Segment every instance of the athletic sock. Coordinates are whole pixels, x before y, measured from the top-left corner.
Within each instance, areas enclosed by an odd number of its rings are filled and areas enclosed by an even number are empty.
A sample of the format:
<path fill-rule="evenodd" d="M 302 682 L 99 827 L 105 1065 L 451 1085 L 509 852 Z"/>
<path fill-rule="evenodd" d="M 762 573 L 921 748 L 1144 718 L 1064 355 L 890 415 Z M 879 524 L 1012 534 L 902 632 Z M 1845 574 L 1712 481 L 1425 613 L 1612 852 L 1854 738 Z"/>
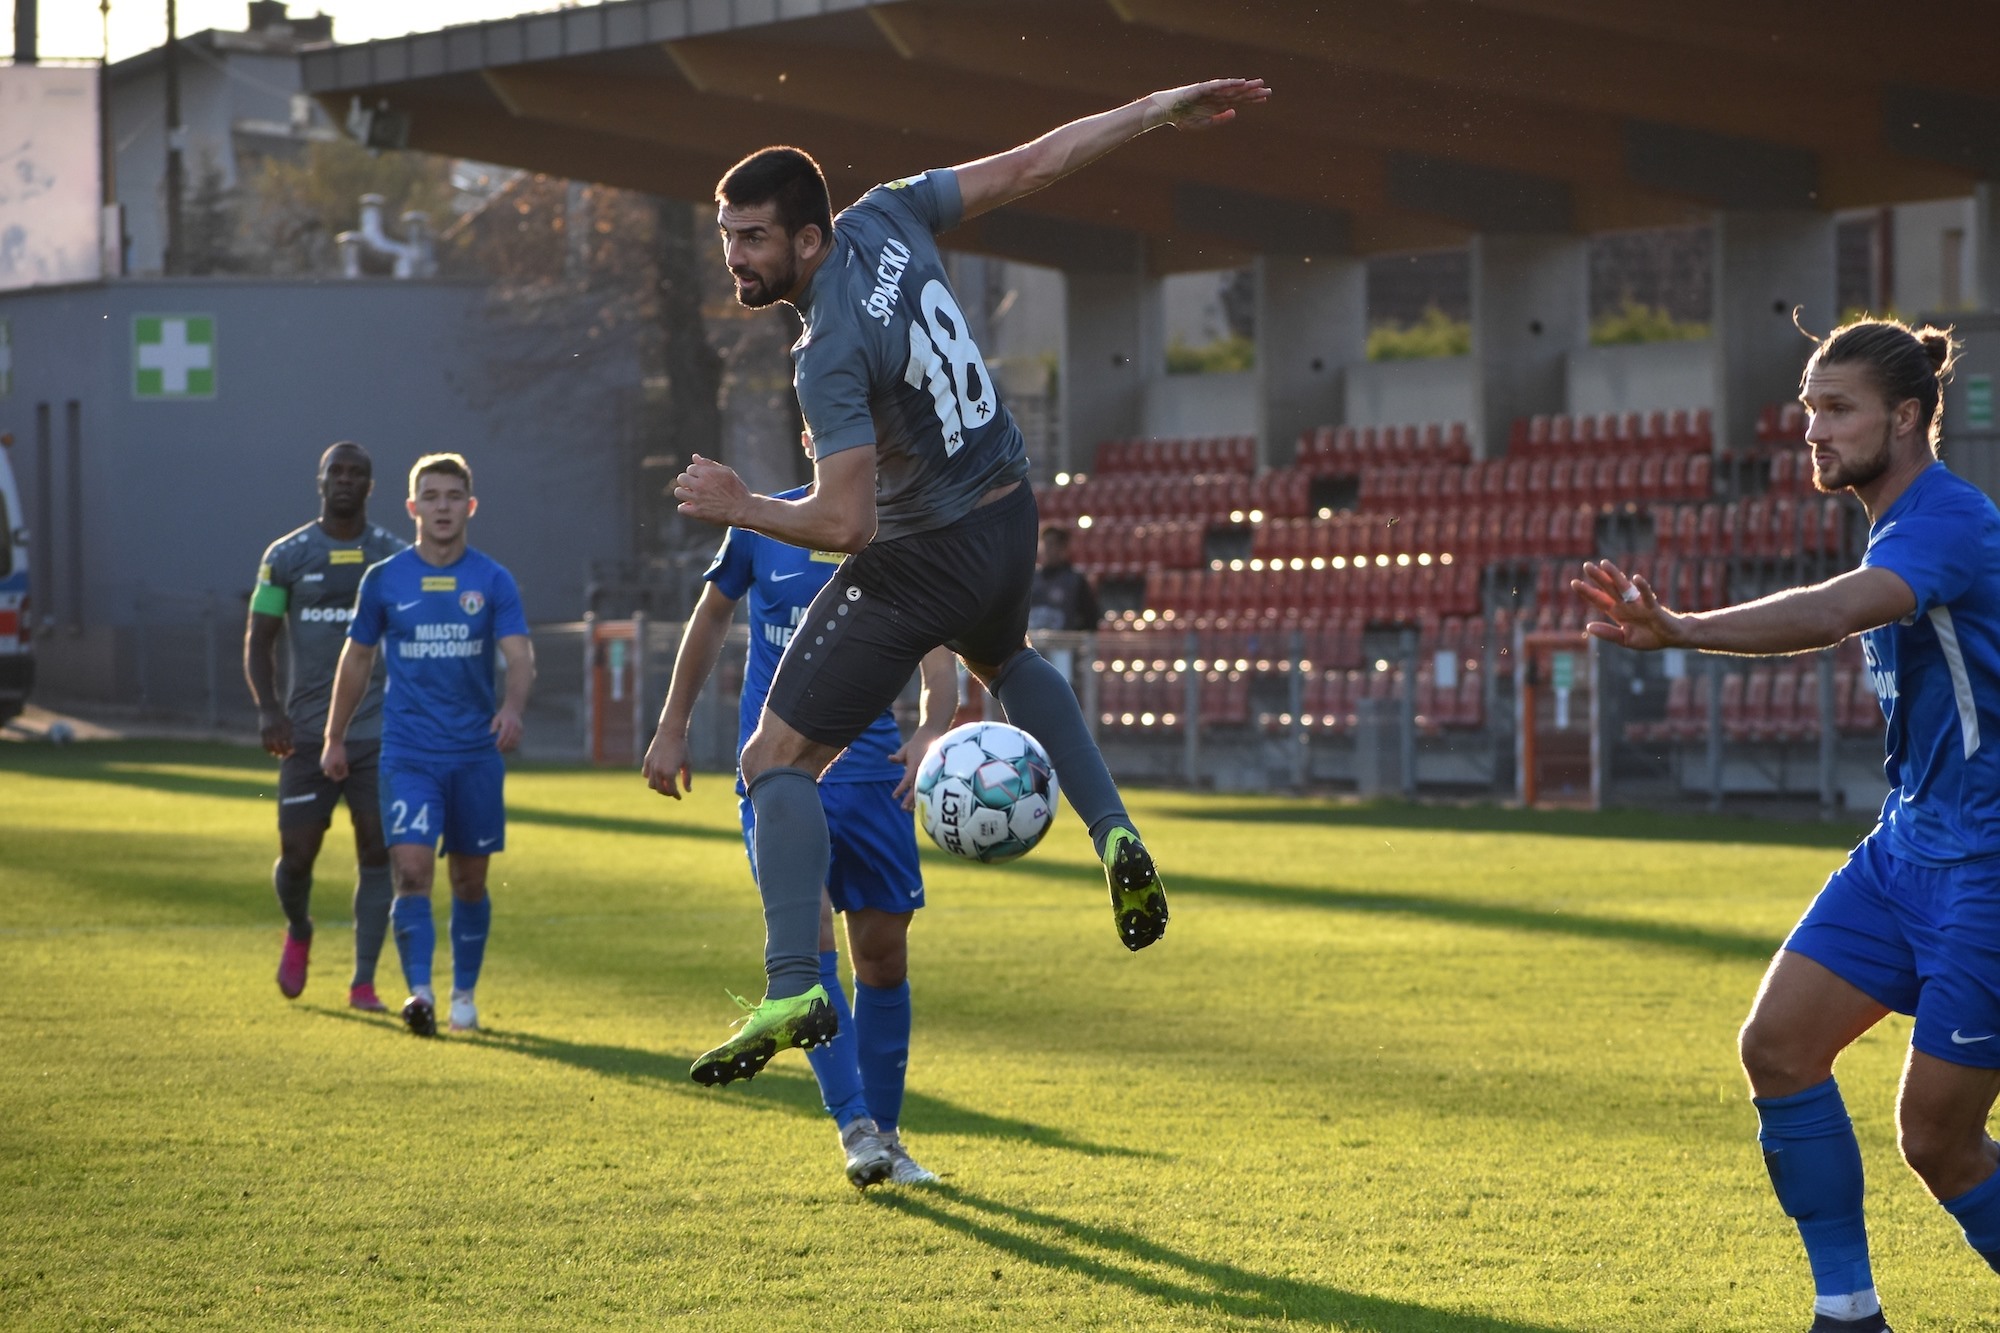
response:
<path fill-rule="evenodd" d="M 278 902 L 287 920 L 291 937 L 302 942 L 310 942 L 313 936 L 313 924 L 309 914 L 310 897 L 313 880 L 310 870 L 301 876 L 289 872 L 282 857 L 273 865 L 273 883 Z"/>
<path fill-rule="evenodd" d="M 857 981 L 855 987 L 855 1019 L 858 1062 L 868 1110 L 884 1132 L 896 1130 L 904 1095 L 912 1011 L 908 980 L 894 987 L 878 988 Z"/>
<path fill-rule="evenodd" d="M 353 910 L 355 937 L 355 967 L 351 985 L 372 985 L 388 929 L 390 908 L 394 896 L 390 866 L 360 866 L 353 898 Z"/>
<path fill-rule="evenodd" d="M 1942 1206 L 1960 1223 L 1966 1240 L 1996 1271 L 2000 1273 L 2000 1171 L 1996 1171 L 1978 1186 L 1949 1200 L 1942 1201 Z"/>
<path fill-rule="evenodd" d="M 767 998 L 782 999 L 801 995 L 819 981 L 818 949 L 820 900 L 830 860 L 830 839 L 815 777 L 800 768 L 782 767 L 765 771 L 747 786 L 754 813 L 753 841 L 757 885 L 763 903 L 767 935 L 766 946 Z"/>
<path fill-rule="evenodd" d="M 436 940 L 430 897 L 419 895 L 404 895 L 395 898 L 390 912 L 391 924 L 406 983 L 413 994 L 430 992 L 432 981 L 432 963 Z"/>
<path fill-rule="evenodd" d="M 489 894 L 474 903 L 453 898 L 450 925 L 455 989 L 470 992 L 476 987 L 482 966 L 490 925 L 492 906 Z"/>
<path fill-rule="evenodd" d="M 1813 1275 L 1816 1295 L 1831 1304 L 1872 1296 L 1873 1284 L 1864 1214 L 1863 1166 L 1853 1128 L 1834 1078 L 1783 1098 L 1752 1098 L 1761 1120 L 1759 1139 L 1775 1193 L 1786 1214 L 1796 1220 Z"/>
<path fill-rule="evenodd" d="M 820 1090 L 825 1108 L 841 1129 L 868 1113 L 856 1052 L 856 1025 L 839 975 L 837 950 L 819 952 L 819 982 L 826 990 L 839 1026 L 832 1041 L 809 1050 L 807 1056 Z"/>
<path fill-rule="evenodd" d="M 1033 649 L 1028 647 L 1010 659 L 997 674 L 992 687 L 1010 722 L 1031 734 L 1044 747 L 1056 772 L 1061 793 L 1090 830 L 1098 855 L 1102 855 L 1105 840 L 1114 827 L 1134 828 L 1099 749 L 1091 736 L 1075 693 L 1065 676 Z"/>

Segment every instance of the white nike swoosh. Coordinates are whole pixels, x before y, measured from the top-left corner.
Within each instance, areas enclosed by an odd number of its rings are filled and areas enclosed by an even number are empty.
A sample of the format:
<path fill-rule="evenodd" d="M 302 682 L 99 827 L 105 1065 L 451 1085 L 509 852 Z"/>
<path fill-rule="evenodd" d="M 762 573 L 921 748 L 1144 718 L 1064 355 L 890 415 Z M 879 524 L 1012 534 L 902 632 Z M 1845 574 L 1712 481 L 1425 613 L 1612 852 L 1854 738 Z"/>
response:
<path fill-rule="evenodd" d="M 783 574 L 773 573 L 771 576 L 771 582 L 775 583 L 784 581 L 801 576 L 802 572 L 794 572 L 789 574 Z"/>
<path fill-rule="evenodd" d="M 1956 1045 L 1972 1044 L 1991 1040 L 1994 1034 L 1988 1034 L 1977 1037 L 1963 1037 L 1957 1029 L 1951 1035 L 1952 1042 Z"/>
<path fill-rule="evenodd" d="M 477 845 L 481 847 L 485 847 L 498 840 L 498 837 L 490 837 L 477 840 Z"/>
<path fill-rule="evenodd" d="M 284 798 L 280 801 L 282 805 L 288 805 L 302 803 L 318 799 L 316 794 L 305 794 L 288 798 Z"/>
<path fill-rule="evenodd" d="M 396 605 L 395 610 L 400 611 L 409 609 L 420 604 L 421 598 L 404 603 L 400 603 Z"/>

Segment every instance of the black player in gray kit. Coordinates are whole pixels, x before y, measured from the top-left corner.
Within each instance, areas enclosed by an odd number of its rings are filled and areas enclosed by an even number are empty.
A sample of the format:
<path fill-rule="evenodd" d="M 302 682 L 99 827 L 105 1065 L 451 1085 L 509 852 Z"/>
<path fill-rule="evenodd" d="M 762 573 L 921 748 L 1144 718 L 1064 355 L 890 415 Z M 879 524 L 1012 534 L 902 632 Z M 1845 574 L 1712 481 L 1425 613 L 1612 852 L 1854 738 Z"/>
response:
<path fill-rule="evenodd" d="M 293 999 L 304 991 L 313 936 L 309 907 L 315 862 L 337 802 L 346 798 L 360 871 L 354 893 L 355 967 L 349 986 L 349 1006 L 374 1013 L 385 1009 L 373 985 L 393 894 L 376 787 L 382 677 L 379 667 L 349 731 L 350 775 L 337 784 L 320 773 L 319 758 L 333 679 L 363 572 L 408 544 L 366 520 L 366 501 L 372 489 L 372 460 L 364 448 L 350 441 L 330 446 L 321 457 L 317 482 L 322 501 L 319 518 L 273 543 L 264 555 L 250 604 L 243 665 L 266 750 L 282 759 L 279 784 L 280 855 L 273 868 L 274 887 L 288 927 L 277 975 L 280 992 Z M 289 690 L 279 706 L 275 648 L 281 630 L 289 645 Z"/>
<path fill-rule="evenodd" d="M 793 351 L 797 395 L 812 442 L 816 483 L 805 497 L 788 501 L 751 493 L 732 469 L 697 455 L 674 484 L 681 513 L 720 526 L 742 527 L 805 549 L 850 553 L 794 633 L 740 764 L 755 817 L 755 860 L 766 919 L 766 995 L 729 1041 L 695 1061 L 690 1077 L 711 1085 L 754 1076 L 780 1048 L 812 1048 L 833 1036 L 835 1019 L 818 976 L 818 909 L 830 844 L 816 781 L 827 765 L 891 703 L 926 653 L 945 644 L 983 681 L 1012 721 L 1040 741 L 1104 863 L 1119 940 L 1134 951 L 1159 940 L 1169 920 L 1164 892 L 1065 677 L 1026 642 L 1038 523 L 1022 435 L 1003 404 L 952 292 L 934 240 L 937 233 L 1036 191 L 1152 128 L 1209 129 L 1270 95 L 1261 80 L 1228 79 L 1168 90 L 1065 125 L 1006 153 L 878 186 L 834 219 L 819 166 L 798 148 L 769 147 L 736 164 L 717 186 L 718 220 L 740 304 L 755 308 L 786 301 L 805 321 Z"/>

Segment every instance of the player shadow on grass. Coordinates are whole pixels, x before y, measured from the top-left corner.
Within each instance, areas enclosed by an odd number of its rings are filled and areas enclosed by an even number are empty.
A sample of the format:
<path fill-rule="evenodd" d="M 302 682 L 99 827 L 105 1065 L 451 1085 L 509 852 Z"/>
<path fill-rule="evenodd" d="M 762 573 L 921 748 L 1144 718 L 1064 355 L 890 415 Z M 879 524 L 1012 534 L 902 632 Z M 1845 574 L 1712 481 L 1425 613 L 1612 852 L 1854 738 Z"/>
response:
<path fill-rule="evenodd" d="M 1407 915 L 1456 924 L 1527 933 L 1554 934 L 1599 941 L 1617 941 L 1670 948 L 1725 959 L 1767 960 L 1778 948 L 1781 938 L 1674 923 L 1545 910 L 1433 896 L 1414 895 L 1335 886 L 1310 886 L 1188 874 L 1165 862 L 1161 871 L 1174 898 L 1207 896 L 1274 906 L 1387 915 Z M 1035 876 L 1060 886 L 1078 883 L 1078 871 L 1062 863 L 1036 863 L 1025 859 L 1009 864 L 1007 874 Z"/>
<path fill-rule="evenodd" d="M 1419 1304 L 1381 1298 L 1289 1278 L 1264 1275 L 1227 1263 L 1178 1251 L 1135 1232 L 1112 1226 L 1079 1222 L 1023 1206 L 998 1202 L 943 1182 L 920 1190 L 872 1191 L 867 1201 L 958 1233 L 1020 1261 L 1064 1276 L 1077 1275 L 1171 1305 L 1243 1318 L 1401 1333 L 1557 1333 L 1552 1326 L 1446 1311 Z M 1160 1275 L 1161 1268 L 1176 1270 L 1180 1276 Z"/>
<path fill-rule="evenodd" d="M 786 1113 L 816 1120 L 826 1118 L 817 1084 L 799 1056 L 799 1066 L 777 1065 L 766 1068 L 753 1082 L 720 1091 L 695 1086 L 686 1075 L 691 1056 L 605 1044 L 576 1042 L 513 1030 L 489 1028 L 474 1034 L 461 1034 L 449 1040 L 561 1064 L 641 1086 L 693 1097 L 731 1097 L 747 1109 Z M 976 1110 L 914 1089 L 905 1089 L 903 1122 L 928 1134 L 955 1134 L 1020 1142 L 1090 1157 L 1161 1158 L 1161 1154 L 1075 1138 L 1059 1129 Z"/>
<path fill-rule="evenodd" d="M 38 766 L 34 770 L 38 776 L 137 787 L 156 792 L 238 799 L 269 799 L 276 791 L 276 767 L 269 777 L 239 776 L 225 769 L 212 775 L 154 771 L 125 759 L 94 759 L 87 762 Z M 743 839 L 735 826 L 709 827 L 678 823 L 663 815 L 658 819 L 600 815 L 509 803 L 507 814 L 509 823 L 546 826 L 582 831 L 682 838 L 689 837 L 738 843 Z"/>
<path fill-rule="evenodd" d="M 1602 811 L 1524 809 L 1488 804 L 1424 804 L 1406 801 L 1320 802 L 1284 797 L 1282 804 L 1259 805 L 1260 796 L 1219 805 L 1208 798 L 1180 800 L 1184 793 L 1166 793 L 1171 817 L 1236 825 L 1262 824 L 1334 828 L 1385 828 L 1456 833 L 1496 833 L 1612 840 L 1772 845 L 1847 851 L 1873 821 L 1873 814 L 1853 811 L 1851 819 L 1830 823 L 1755 818 L 1749 815 L 1721 815 L 1630 809 Z"/>

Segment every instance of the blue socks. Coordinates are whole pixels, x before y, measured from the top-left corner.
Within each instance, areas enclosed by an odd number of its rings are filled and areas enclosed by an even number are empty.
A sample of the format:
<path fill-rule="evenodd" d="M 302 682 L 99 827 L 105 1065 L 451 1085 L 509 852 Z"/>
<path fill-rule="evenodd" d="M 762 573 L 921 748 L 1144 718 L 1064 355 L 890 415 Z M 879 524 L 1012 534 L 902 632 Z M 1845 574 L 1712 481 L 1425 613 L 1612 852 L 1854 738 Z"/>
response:
<path fill-rule="evenodd" d="M 807 1052 L 808 1059 L 821 1092 L 825 1108 L 841 1129 L 869 1112 L 857 1063 L 855 1022 L 839 975 L 837 950 L 819 952 L 819 980 L 826 990 L 838 1023 L 838 1031 L 832 1041 Z"/>
<path fill-rule="evenodd" d="M 429 992 L 432 986 L 432 963 L 436 940 L 436 932 L 429 897 L 415 894 L 395 897 L 390 914 L 391 926 L 407 984 L 412 993 Z"/>
<path fill-rule="evenodd" d="M 821 1091 L 825 1108 L 842 1129 L 862 1115 L 871 1116 L 882 1131 L 896 1130 L 903 1101 L 912 1012 L 908 981 L 891 988 L 878 988 L 855 982 L 852 1010 L 838 972 L 838 953 L 830 950 L 819 953 L 819 981 L 827 990 L 840 1026 L 834 1041 L 806 1053 Z"/>
<path fill-rule="evenodd" d="M 1996 1271 L 2000 1273 L 2000 1171 L 1996 1171 L 1981 1184 L 1954 1198 L 1942 1201 L 1942 1205 L 1961 1225 L 1966 1240 Z"/>
<path fill-rule="evenodd" d="M 1774 1190 L 1785 1213 L 1796 1221 L 1808 1257 L 1818 1297 L 1832 1300 L 1874 1290 L 1863 1209 L 1864 1192 L 1863 1167 L 1855 1135 L 1835 1080 L 1831 1079 L 1785 1098 L 1752 1098 L 1761 1122 L 1759 1138 Z M 1995 1243 L 2000 1246 L 2000 1206 L 1994 1206 Z"/>
<path fill-rule="evenodd" d="M 908 981 L 891 988 L 877 988 L 856 981 L 854 1000 L 859 1073 L 869 1111 L 883 1132 L 893 1131 L 897 1127 L 904 1095 L 912 1011 Z"/>
<path fill-rule="evenodd" d="M 490 925 L 492 907 L 490 894 L 473 903 L 453 898 L 450 923 L 455 990 L 472 991 L 478 982 Z"/>

